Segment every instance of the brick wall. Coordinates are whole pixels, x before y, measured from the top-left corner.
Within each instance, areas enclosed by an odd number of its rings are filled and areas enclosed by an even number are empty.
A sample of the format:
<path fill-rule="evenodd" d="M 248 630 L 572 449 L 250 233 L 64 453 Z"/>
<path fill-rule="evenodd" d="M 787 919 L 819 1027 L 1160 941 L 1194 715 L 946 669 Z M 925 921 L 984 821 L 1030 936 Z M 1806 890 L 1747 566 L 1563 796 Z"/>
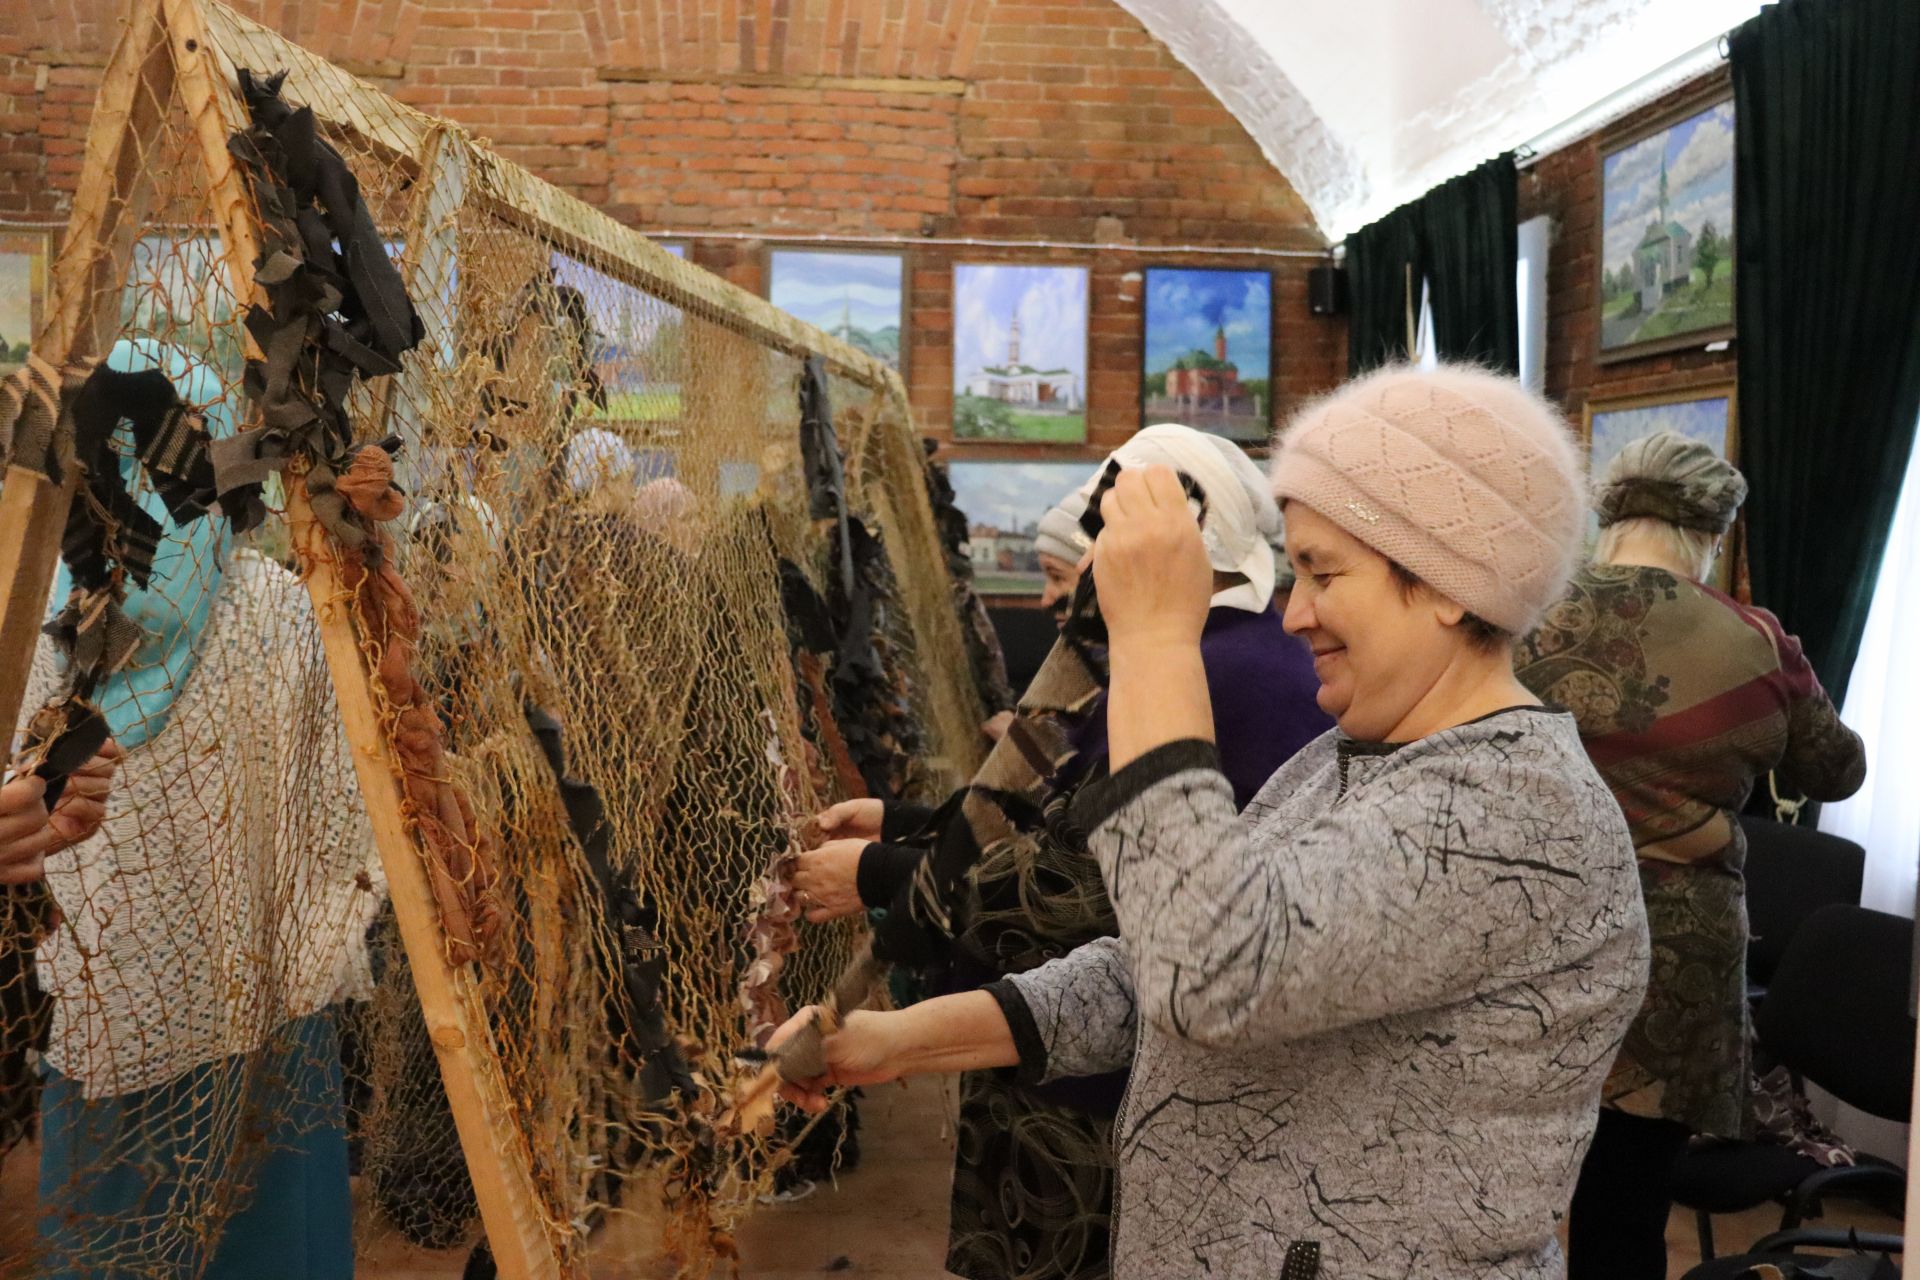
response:
<path fill-rule="evenodd" d="M 1273 268 L 1276 408 L 1334 383 L 1344 368 L 1345 325 L 1307 314 L 1304 276 L 1312 261 L 1232 253 L 1231 248 L 1317 250 L 1322 243 L 1301 200 L 1229 114 L 1171 54 L 1109 0 L 332 0 L 243 0 L 236 6 L 416 107 L 457 120 L 530 169 L 632 224 L 689 238 L 695 261 L 759 292 L 766 244 L 805 234 L 911 239 L 910 392 L 926 429 L 944 434 L 951 407 L 951 269 L 954 261 L 1069 262 L 1092 269 L 1088 422 L 1092 444 L 1117 444 L 1138 424 L 1141 268 L 1149 263 Z M 0 36 L 0 191 L 0 219 L 59 219 L 70 200 L 91 96 L 119 18 L 119 0 L 33 0 L 32 38 Z M 1098 243 L 1099 250 L 932 245 L 920 237 Z M 1220 246 L 1219 254 L 1159 256 L 1151 245 Z"/>
<path fill-rule="evenodd" d="M 1553 217 L 1554 229 L 1549 252 L 1546 385 L 1548 394 L 1562 401 L 1577 423 L 1588 401 L 1653 394 L 1731 380 L 1735 376 L 1737 343 L 1726 351 L 1684 350 L 1604 364 L 1595 361 L 1598 275 L 1595 259 L 1600 202 L 1600 145 L 1607 138 L 1649 122 L 1726 78 L 1723 71 L 1681 88 L 1595 135 L 1546 157 L 1521 175 L 1517 199 L 1522 222 L 1542 214 Z"/>

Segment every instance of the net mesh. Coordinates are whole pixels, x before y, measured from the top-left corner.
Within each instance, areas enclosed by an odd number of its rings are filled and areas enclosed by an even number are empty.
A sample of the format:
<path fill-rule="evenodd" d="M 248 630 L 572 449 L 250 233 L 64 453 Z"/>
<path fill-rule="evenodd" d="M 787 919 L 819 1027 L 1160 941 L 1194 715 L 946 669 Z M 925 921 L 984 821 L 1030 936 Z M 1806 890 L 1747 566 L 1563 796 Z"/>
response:
<path fill-rule="evenodd" d="M 283 94 L 347 161 L 426 333 L 395 376 L 355 381 L 346 401 L 358 442 L 397 436 L 405 512 L 384 527 L 422 621 L 412 667 L 437 720 L 486 865 L 456 875 L 494 922 L 477 964 L 441 935 L 468 1037 L 456 1047 L 422 1004 L 355 765 L 382 745 L 348 738 L 322 632 L 353 626 L 364 675 L 388 656 L 346 576 L 317 573 L 288 478 L 267 483 L 267 520 L 238 538 L 220 521 L 166 522 L 153 581 L 126 601 L 146 635 L 136 659 L 95 694 L 127 752 L 101 832 L 48 862 L 49 893 L 10 888 L 0 915 L 0 1041 L 8 1052 L 0 1141 L 23 1133 L 36 1079 L 21 1046 L 43 1044 L 41 1240 L 0 1261 L 0 1274 L 193 1275 L 214 1240 L 310 1207 L 270 1203 L 273 1163 L 337 1145 L 343 1098 L 361 1245 L 449 1248 L 476 1238 L 478 1203 L 436 1054 L 470 1063 L 531 1234 L 560 1275 L 579 1267 L 590 1231 L 609 1210 L 645 1213 L 684 1274 L 726 1262 L 730 1233 L 792 1150 L 796 1132 L 734 1134 L 715 1122 L 743 1072 L 732 1056 L 778 1009 L 820 997 L 852 949 L 853 926 L 792 933 L 780 870 L 808 814 L 860 787 L 932 799 L 971 772 L 982 715 L 909 413 L 897 377 L 669 255 L 488 152 L 218 6 L 166 5 L 203 23 L 215 93 L 196 101 L 163 52 L 142 60 L 141 6 L 108 78 L 139 68 L 127 113 L 95 112 L 98 221 L 77 214 L 56 285 L 93 316 L 93 346 L 117 368 L 160 368 L 221 438 L 255 420 L 243 380 L 252 285 L 227 258 L 208 150 L 248 123 L 229 81 L 234 68 L 289 72 Z M 825 516 L 806 462 L 799 391 L 812 354 L 825 355 L 849 523 Z M 835 607 L 854 597 L 876 666 L 854 672 L 796 657 L 795 587 Z M 46 644 L 34 654 L 26 711 L 61 692 L 61 664 Z M 130 458 L 124 468 L 135 496 L 162 513 Z"/>

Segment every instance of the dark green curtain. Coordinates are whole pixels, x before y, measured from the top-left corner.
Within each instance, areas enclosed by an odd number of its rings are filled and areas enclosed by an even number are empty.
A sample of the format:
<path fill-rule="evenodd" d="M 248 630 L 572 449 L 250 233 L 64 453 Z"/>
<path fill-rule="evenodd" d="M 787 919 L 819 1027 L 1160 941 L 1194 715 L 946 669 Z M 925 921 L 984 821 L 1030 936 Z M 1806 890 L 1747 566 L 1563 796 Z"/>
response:
<path fill-rule="evenodd" d="M 1513 375 L 1519 374 L 1517 272 L 1517 174 L 1512 154 L 1505 154 L 1434 189 L 1419 201 L 1436 352 L 1444 360 L 1470 362 Z"/>
<path fill-rule="evenodd" d="M 1517 230 L 1517 178 L 1511 154 L 1502 156 L 1440 186 L 1346 238 L 1346 257 L 1350 302 L 1349 374 L 1357 375 L 1410 355 L 1409 315 L 1417 316 L 1424 281 L 1429 286 L 1436 350 L 1442 359 L 1470 361 L 1510 373 L 1518 373 Z"/>
<path fill-rule="evenodd" d="M 1420 282 L 1424 274 L 1418 206 L 1410 203 L 1346 237 L 1345 269 L 1348 276 L 1349 304 L 1349 373 L 1353 376 L 1408 357 L 1409 267 L 1413 284 L 1411 306 L 1418 307 Z"/>
<path fill-rule="evenodd" d="M 1920 90 L 1920 5 L 1912 0 L 1783 0 L 1737 30 L 1730 44 L 1736 103 L 1736 292 L 1741 463 L 1752 488 L 1746 505 L 1753 597 L 1800 637 L 1817 674 L 1837 702 L 1845 695 L 1920 412 Z"/>

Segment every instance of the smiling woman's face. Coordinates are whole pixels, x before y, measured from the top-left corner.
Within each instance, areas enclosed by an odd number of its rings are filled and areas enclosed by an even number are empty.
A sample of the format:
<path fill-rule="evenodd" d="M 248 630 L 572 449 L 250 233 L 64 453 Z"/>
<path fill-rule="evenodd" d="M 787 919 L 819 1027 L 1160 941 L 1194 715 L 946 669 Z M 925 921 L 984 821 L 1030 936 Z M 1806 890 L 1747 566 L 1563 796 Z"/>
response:
<path fill-rule="evenodd" d="M 1285 629 L 1308 642 L 1321 685 L 1316 701 L 1353 739 L 1384 742 L 1425 696 L 1461 649 L 1460 608 L 1423 585 L 1408 593 L 1395 579 L 1388 560 L 1308 506 L 1292 501 L 1285 507 L 1286 549 L 1298 575 L 1285 612 Z"/>

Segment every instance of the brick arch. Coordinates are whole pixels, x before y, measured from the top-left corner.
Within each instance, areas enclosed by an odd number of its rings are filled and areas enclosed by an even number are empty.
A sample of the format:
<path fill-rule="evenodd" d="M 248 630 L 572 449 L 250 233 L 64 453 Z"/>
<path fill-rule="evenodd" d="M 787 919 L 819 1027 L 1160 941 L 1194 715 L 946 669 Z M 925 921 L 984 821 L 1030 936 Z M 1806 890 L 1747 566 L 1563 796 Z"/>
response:
<path fill-rule="evenodd" d="M 1184 62 L 1123 6 L 1110 0 L 996 0 L 987 9 L 968 62 L 972 86 L 962 106 L 961 135 L 964 151 L 957 177 L 956 217 L 984 232 L 1009 236 L 1076 231 L 1079 239 L 1098 239 L 1101 218 L 1117 219 L 1123 238 L 1162 242 L 1180 240 L 1313 248 L 1324 245 L 1304 202 L 1233 113 Z"/>

